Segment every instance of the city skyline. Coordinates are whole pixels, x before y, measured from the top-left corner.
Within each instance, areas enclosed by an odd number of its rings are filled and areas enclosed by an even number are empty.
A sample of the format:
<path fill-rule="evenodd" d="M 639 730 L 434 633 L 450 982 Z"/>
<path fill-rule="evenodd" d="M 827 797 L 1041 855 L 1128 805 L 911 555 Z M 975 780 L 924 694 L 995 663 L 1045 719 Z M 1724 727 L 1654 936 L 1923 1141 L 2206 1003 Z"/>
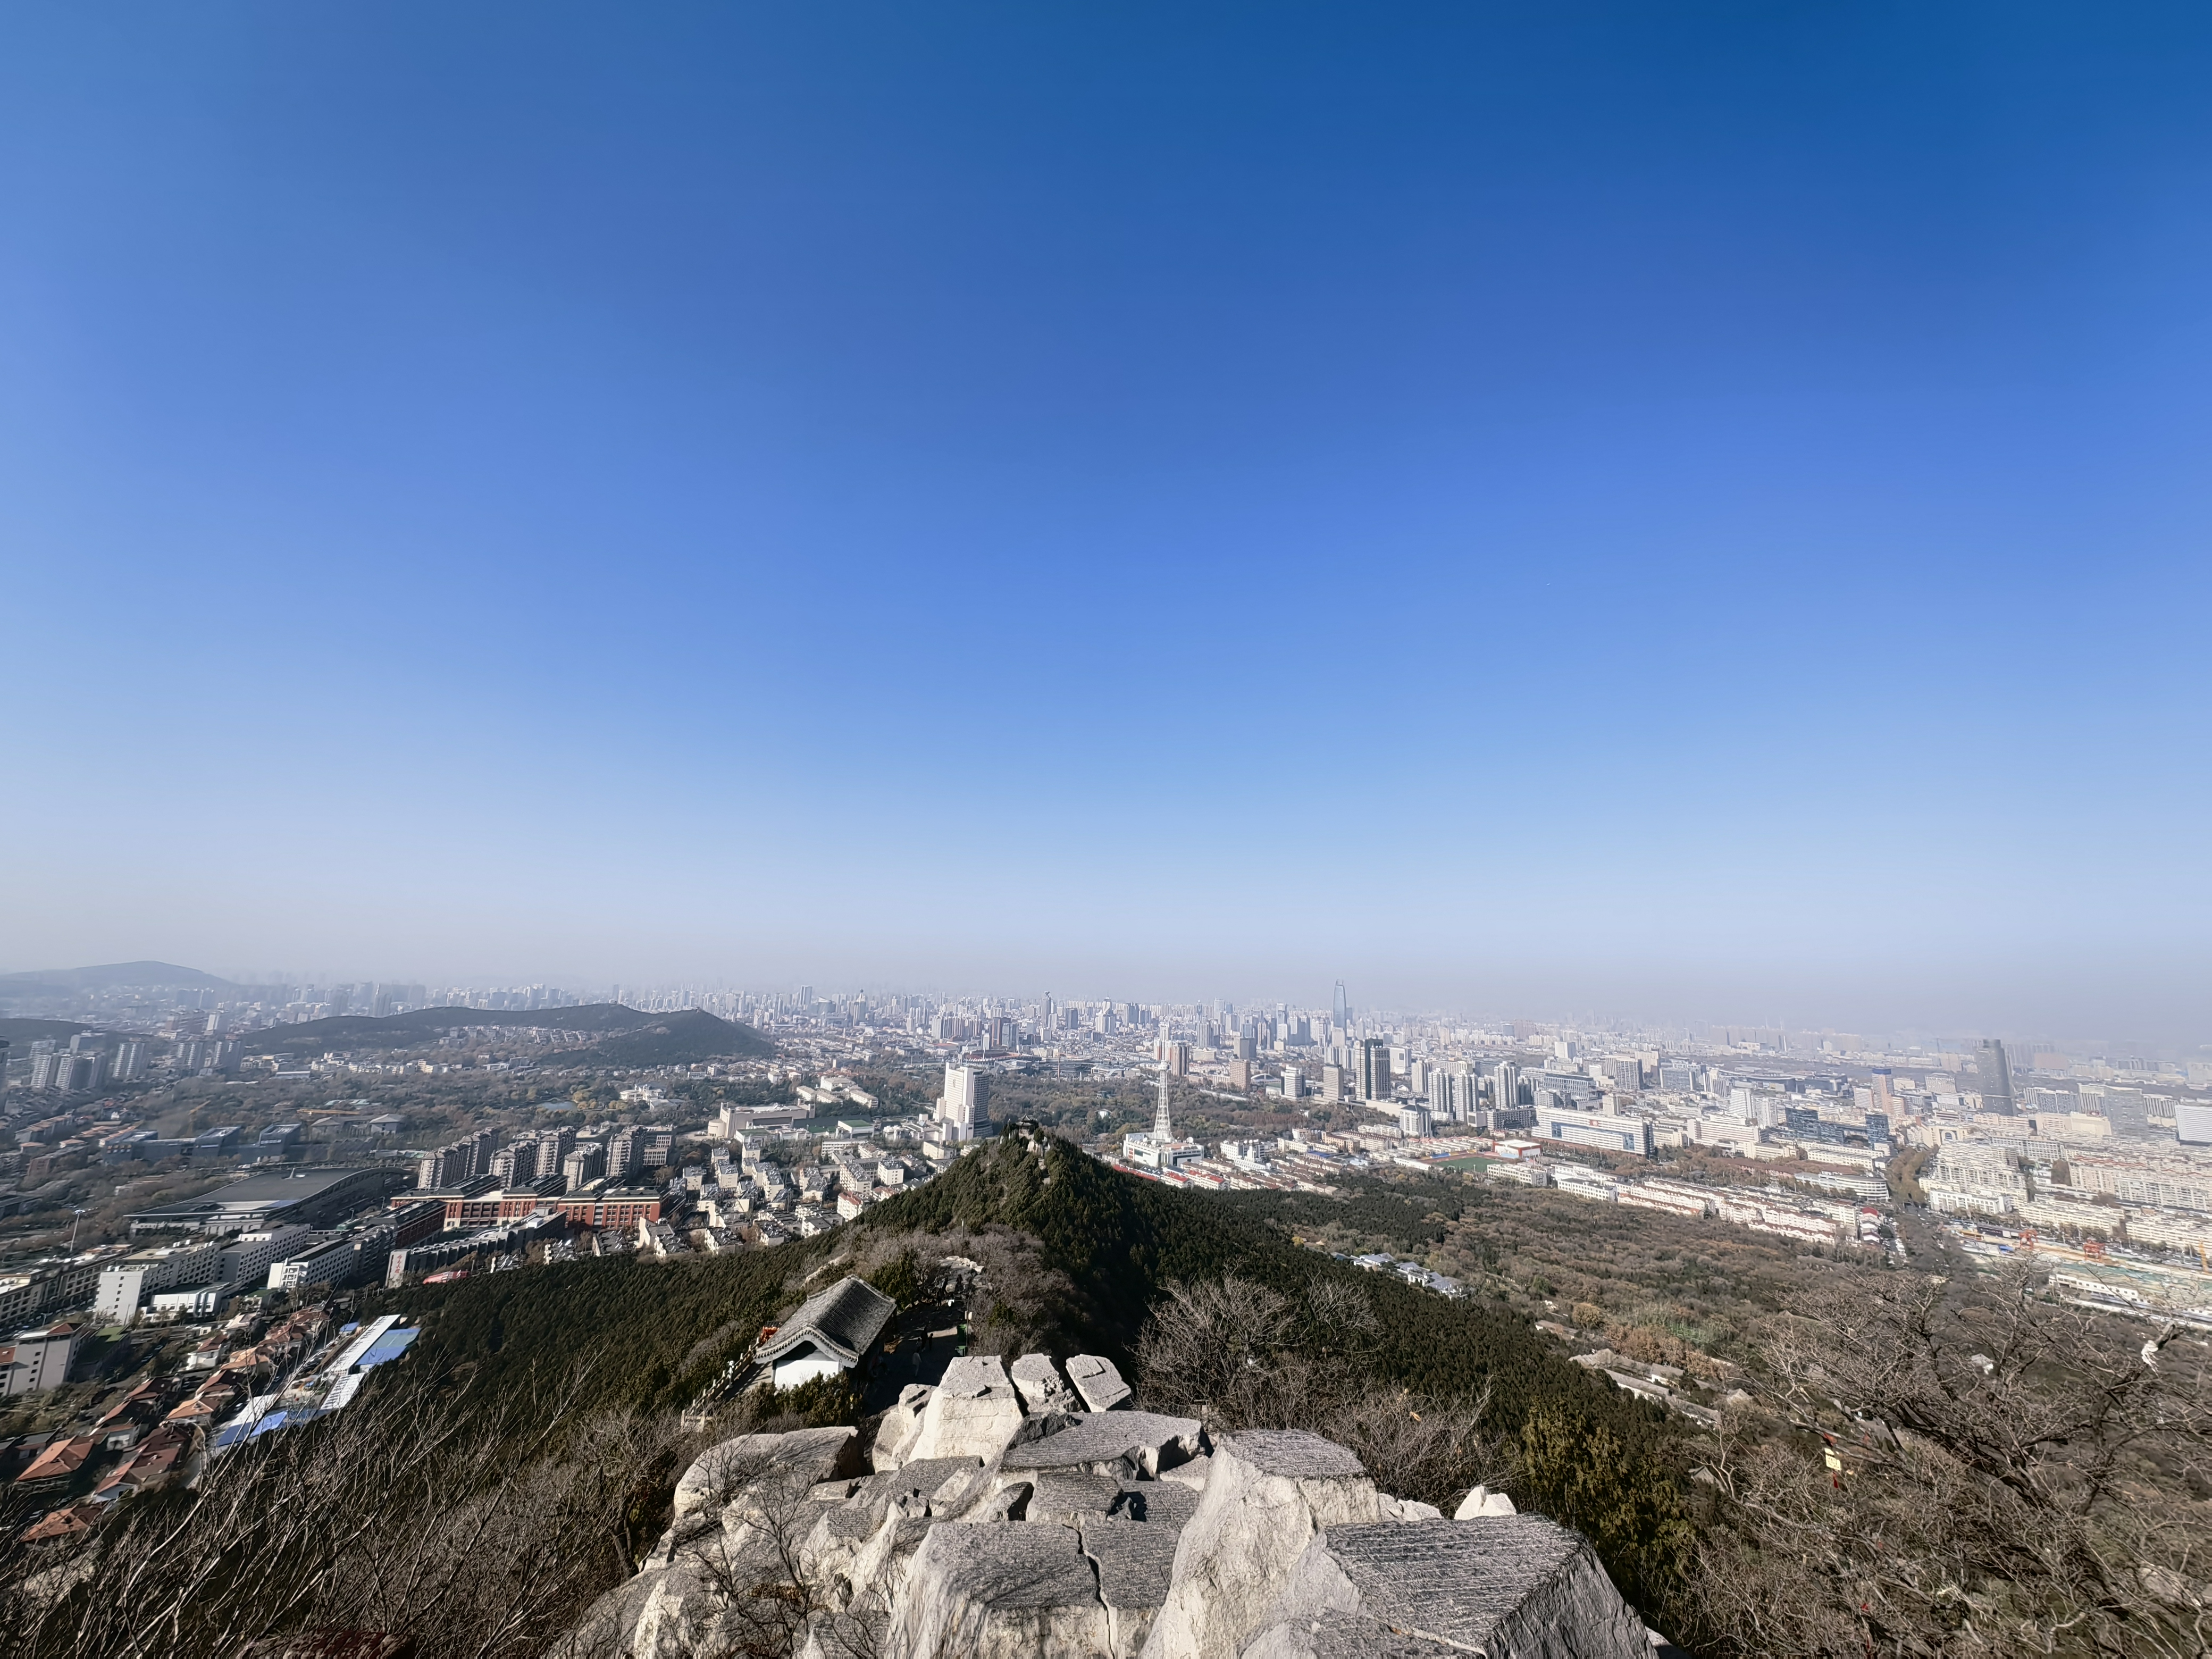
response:
<path fill-rule="evenodd" d="M 996 984 L 1258 999 L 1346 978 L 1376 1004 L 1865 1029 L 2212 1040 L 2208 693 L 2186 641 L 2204 631 L 2212 243 L 2202 228 L 2212 21 L 2175 7 L 2116 20 L 2031 9 L 1818 18 L 1600 7 L 1573 17 L 1262 11 L 714 13 L 635 21 L 227 8 L 15 15 L 1 31 L 0 527 L 11 629 L 0 672 L 15 766 L 0 800 L 0 971 L 110 961 L 308 963 L 455 982 Z"/>

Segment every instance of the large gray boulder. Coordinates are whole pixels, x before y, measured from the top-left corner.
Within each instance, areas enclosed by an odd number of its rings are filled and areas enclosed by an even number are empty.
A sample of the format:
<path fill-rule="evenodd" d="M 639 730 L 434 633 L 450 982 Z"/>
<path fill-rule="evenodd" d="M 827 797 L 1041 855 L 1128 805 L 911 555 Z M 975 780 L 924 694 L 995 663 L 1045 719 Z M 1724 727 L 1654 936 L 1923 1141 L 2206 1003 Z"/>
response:
<path fill-rule="evenodd" d="M 719 1508 L 736 1494 L 772 1478 L 777 1485 L 793 1484 L 801 1491 L 833 1478 L 857 1474 L 858 1442 L 856 1431 L 848 1426 L 776 1433 L 741 1435 L 717 1444 L 696 1458 L 678 1481 L 673 1494 L 673 1513 L 679 1520 L 696 1512 Z"/>
<path fill-rule="evenodd" d="M 1325 1528 L 1377 1519 L 1377 1491 L 1352 1453 L 1316 1435 L 1291 1430 L 1243 1432 L 1217 1444 L 1206 1486 L 1193 1517 L 1181 1533 L 1169 1595 L 1149 1632 L 1143 1652 L 1146 1659 L 1228 1659 L 1237 1653 L 1273 1605 L 1308 1544 Z"/>
<path fill-rule="evenodd" d="M 1387 1640 L 1408 1638 L 1436 1645 L 1434 1651 L 1479 1652 L 1489 1659 L 1650 1659 L 1650 1637 L 1580 1536 L 1539 1516 L 1449 1521 L 1331 1526 L 1310 1544 L 1297 1560 L 1260 1632 L 1242 1649 L 1243 1659 L 1318 1659 L 1340 1653 L 1372 1654 Z"/>
<path fill-rule="evenodd" d="M 1066 1363 L 1068 1377 L 1086 1407 L 1093 1412 L 1104 1412 L 1128 1399 L 1132 1392 L 1111 1361 L 1096 1355 L 1075 1355 Z"/>
<path fill-rule="evenodd" d="M 1096 1571 L 1073 1528 L 1056 1525 L 970 1526 L 933 1525 L 909 1562 L 884 1642 L 888 1659 L 1087 1659 L 1112 1652 L 1110 1624 L 1098 1594 Z"/>
<path fill-rule="evenodd" d="M 1200 1455 L 1206 1445 L 1205 1430 L 1198 1419 L 1129 1411 L 1074 1416 L 1062 1427 L 1034 1439 L 1022 1438 L 1006 1448 L 999 1462 L 1003 1470 L 1075 1469 L 1156 1479 L 1166 1469 Z"/>
<path fill-rule="evenodd" d="M 922 1411 L 918 1429 L 902 1457 L 915 1460 L 970 1455 L 987 1463 L 994 1462 L 1023 1426 L 1024 1414 L 1019 1399 L 998 1357 L 963 1356 L 954 1358 Z"/>

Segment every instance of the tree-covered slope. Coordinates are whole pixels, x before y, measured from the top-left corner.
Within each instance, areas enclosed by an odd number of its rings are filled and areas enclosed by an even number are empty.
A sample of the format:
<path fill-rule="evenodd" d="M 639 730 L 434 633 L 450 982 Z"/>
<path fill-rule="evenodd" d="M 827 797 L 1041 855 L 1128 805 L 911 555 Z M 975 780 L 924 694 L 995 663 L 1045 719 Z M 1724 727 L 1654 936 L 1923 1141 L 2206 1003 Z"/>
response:
<path fill-rule="evenodd" d="M 1081 1322 L 1100 1350 L 1128 1364 L 1148 1310 L 1170 1282 L 1213 1280 L 1232 1274 L 1297 1297 L 1318 1278 L 1335 1277 L 1358 1287 L 1375 1309 L 1383 1337 L 1375 1361 L 1384 1377 L 1418 1393 L 1462 1398 L 1490 1387 L 1496 1423 L 1513 1432 L 1538 1405 L 1558 1402 L 1607 1419 L 1642 1441 L 1656 1429 L 1656 1413 L 1558 1356 L 1519 1316 L 1414 1288 L 1392 1276 L 1365 1272 L 1295 1243 L 1288 1224 L 1269 1213 L 1271 1194 L 1219 1194 L 1168 1188 L 1117 1172 L 1055 1139 L 1034 1152 L 1018 1136 L 988 1143 L 927 1186 L 870 1210 L 857 1225 L 871 1229 L 1013 1228 L 1041 1239 L 1048 1264 L 1066 1273 L 1084 1297 Z M 1400 1225 L 1421 1224 L 1419 1196 L 1404 1200 Z"/>

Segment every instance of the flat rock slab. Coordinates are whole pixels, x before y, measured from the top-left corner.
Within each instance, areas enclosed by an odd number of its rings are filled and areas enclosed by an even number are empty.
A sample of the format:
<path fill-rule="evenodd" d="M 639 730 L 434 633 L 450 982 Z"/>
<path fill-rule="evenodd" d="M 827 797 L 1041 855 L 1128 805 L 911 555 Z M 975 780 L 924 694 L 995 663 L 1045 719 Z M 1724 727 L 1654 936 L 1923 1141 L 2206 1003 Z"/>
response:
<path fill-rule="evenodd" d="M 1176 1529 L 1115 1517 L 1086 1517 L 1079 1527 L 1084 1550 L 1097 1565 L 1099 1595 L 1108 1606 L 1121 1609 L 1158 1609 L 1164 1601 L 1170 1587 L 1177 1538 Z"/>
<path fill-rule="evenodd" d="M 1126 1410 L 1073 1418 L 1060 1430 L 1006 1448 L 1000 1465 L 1006 1469 L 1084 1468 L 1112 1474 L 1120 1462 L 1156 1478 L 1162 1470 L 1200 1455 L 1205 1445 L 1203 1425 L 1196 1419 Z"/>
<path fill-rule="evenodd" d="M 1314 1434 L 1300 1431 L 1247 1431 L 1225 1442 L 1221 1449 L 1259 1474 L 1296 1479 L 1359 1477 L 1366 1473 L 1356 1456 L 1345 1448 Z"/>
<path fill-rule="evenodd" d="M 1303 1650 L 1281 1643 L 1325 1614 L 1367 1621 L 1376 1637 L 1393 1632 L 1498 1659 L 1649 1659 L 1650 1638 L 1579 1535 L 1539 1516 L 1463 1520 L 1332 1526 L 1314 1540 L 1298 1560 L 1267 1622 L 1274 1646 L 1287 1653 Z"/>
<path fill-rule="evenodd" d="M 1086 1406 L 1093 1412 L 1104 1412 L 1128 1399 L 1132 1392 L 1111 1361 L 1096 1355 L 1076 1355 L 1066 1362 L 1068 1377 Z"/>
<path fill-rule="evenodd" d="M 911 1559 L 885 1647 L 891 1655 L 975 1656 L 979 1659 L 1074 1659 L 1109 1653 L 1112 1644 L 1106 1608 L 1099 1598 L 1096 1568 L 1082 1550 L 1076 1529 L 1054 1525 L 970 1526 L 933 1526 Z"/>
<path fill-rule="evenodd" d="M 1122 1483 L 1114 1477 L 1079 1469 L 1048 1468 L 1037 1471 L 1025 1517 L 1030 1521 L 1072 1523 L 1087 1516 L 1103 1519 L 1123 1498 Z"/>
<path fill-rule="evenodd" d="M 1177 1533 L 1194 1517 L 1200 1502 L 1200 1493 L 1165 1480 L 1125 1483 L 1111 1513 L 1115 1517 L 1143 1523 L 1155 1529 Z"/>
<path fill-rule="evenodd" d="M 742 1435 L 714 1446 L 696 1459 L 678 1483 L 673 1496 L 673 1512 L 678 1517 L 721 1504 L 751 1484 L 768 1480 L 801 1481 L 807 1488 L 835 1477 L 851 1474 L 857 1459 L 857 1433 L 850 1428 L 837 1427 L 774 1434 Z"/>

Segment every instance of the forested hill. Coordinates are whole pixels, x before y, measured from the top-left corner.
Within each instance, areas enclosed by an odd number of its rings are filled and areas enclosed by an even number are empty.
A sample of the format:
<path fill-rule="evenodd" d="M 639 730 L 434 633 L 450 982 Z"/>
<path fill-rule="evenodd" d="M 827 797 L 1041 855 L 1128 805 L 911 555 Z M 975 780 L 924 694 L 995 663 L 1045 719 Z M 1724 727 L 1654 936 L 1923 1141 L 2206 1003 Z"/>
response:
<path fill-rule="evenodd" d="M 1294 1243 L 1288 1224 L 1266 1216 L 1263 1194 L 1219 1195 L 1166 1188 L 1113 1170 L 1058 1139 L 1045 1139 L 1041 1156 L 1015 1134 L 990 1142 L 922 1188 L 871 1209 L 855 1226 L 870 1231 L 1004 1225 L 1039 1238 L 1048 1263 L 1069 1275 L 1083 1300 L 1078 1316 L 1099 1350 L 1127 1364 L 1148 1310 L 1171 1281 L 1211 1281 L 1231 1273 L 1297 1297 L 1318 1277 L 1336 1276 L 1358 1287 L 1373 1305 L 1384 1336 L 1376 1364 L 1389 1380 L 1422 1395 L 1468 1397 L 1490 1385 L 1495 1424 L 1512 1432 L 1539 1404 L 1568 1404 L 1579 1413 L 1603 1418 L 1639 1443 L 1661 1431 L 1658 1413 L 1557 1355 L 1521 1317 L 1478 1303 L 1447 1299 L 1388 1275 L 1366 1272 Z M 1416 1210 L 1429 1200 L 1419 1194 L 1407 1201 Z"/>
<path fill-rule="evenodd" d="M 433 1042 L 452 1028 L 545 1029 L 600 1035 L 597 1042 L 574 1054 L 580 1060 L 600 1060 L 611 1064 L 678 1064 L 724 1057 L 763 1057 L 774 1052 L 774 1044 L 750 1026 L 728 1022 L 699 1009 L 665 1013 L 642 1012 L 617 1003 L 524 1011 L 447 1007 L 418 1010 L 390 1017 L 341 1016 L 257 1032 L 246 1041 L 247 1053 L 310 1055 L 331 1049 L 405 1048 Z"/>

